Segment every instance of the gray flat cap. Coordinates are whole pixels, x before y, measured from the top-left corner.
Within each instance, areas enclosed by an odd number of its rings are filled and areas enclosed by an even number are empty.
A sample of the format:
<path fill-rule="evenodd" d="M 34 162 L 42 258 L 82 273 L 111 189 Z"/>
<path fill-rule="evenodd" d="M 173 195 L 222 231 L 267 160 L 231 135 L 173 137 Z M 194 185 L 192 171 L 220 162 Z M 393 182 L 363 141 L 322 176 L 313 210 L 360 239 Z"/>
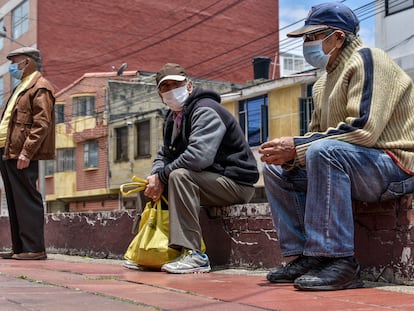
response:
<path fill-rule="evenodd" d="M 11 60 L 11 57 L 19 55 L 25 55 L 31 58 L 37 62 L 38 64 L 41 60 L 41 53 L 38 49 L 31 47 L 22 47 L 12 51 L 7 55 L 7 59 Z"/>

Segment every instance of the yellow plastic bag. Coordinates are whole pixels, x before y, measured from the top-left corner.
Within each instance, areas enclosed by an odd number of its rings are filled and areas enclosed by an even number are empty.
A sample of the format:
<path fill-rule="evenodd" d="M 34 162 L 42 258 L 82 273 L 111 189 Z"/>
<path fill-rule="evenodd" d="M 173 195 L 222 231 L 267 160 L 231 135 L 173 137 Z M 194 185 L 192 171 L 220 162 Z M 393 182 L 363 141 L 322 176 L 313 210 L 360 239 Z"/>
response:
<path fill-rule="evenodd" d="M 130 244 L 124 256 L 126 259 L 143 266 L 151 268 L 159 268 L 164 264 L 173 260 L 179 256 L 180 252 L 174 249 L 168 247 L 169 237 L 169 210 L 161 210 L 161 199 L 153 203 L 148 202 L 142 214 L 138 233 Z"/>
<path fill-rule="evenodd" d="M 122 195 L 123 196 L 127 196 L 131 194 L 139 192 L 143 190 L 145 190 L 145 188 L 148 183 L 148 181 L 135 176 L 132 177 L 132 182 L 122 184 L 120 187 L 120 191 Z"/>
<path fill-rule="evenodd" d="M 168 202 L 163 195 L 162 198 L 155 202 L 148 202 L 145 207 L 141 215 L 141 219 L 139 225 L 138 233 L 130 243 L 126 252 L 124 258 L 139 265 L 150 268 L 159 269 L 162 265 L 175 259 L 180 255 L 180 252 L 169 247 L 169 211 L 161 209 L 161 200 L 163 200 L 168 206 Z M 120 189 L 123 196 L 126 196 L 144 190 L 147 184 L 147 181 L 134 176 L 132 182 L 121 185 Z M 201 238 L 201 252 L 205 253 L 206 249 L 205 242 Z"/>

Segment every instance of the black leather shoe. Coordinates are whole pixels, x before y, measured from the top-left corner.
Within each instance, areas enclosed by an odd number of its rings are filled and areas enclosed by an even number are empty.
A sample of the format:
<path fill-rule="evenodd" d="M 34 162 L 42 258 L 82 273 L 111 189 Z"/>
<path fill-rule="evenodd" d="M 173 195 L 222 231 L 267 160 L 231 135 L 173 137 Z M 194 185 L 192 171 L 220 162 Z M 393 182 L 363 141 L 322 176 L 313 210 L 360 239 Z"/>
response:
<path fill-rule="evenodd" d="M 285 266 L 279 269 L 272 271 L 267 274 L 267 280 L 273 283 L 292 283 L 295 279 L 308 272 L 309 270 L 317 268 L 324 264 L 328 258 L 322 257 L 315 257 L 305 256 L 301 255 L 294 260 L 290 262 Z"/>
<path fill-rule="evenodd" d="M 356 259 L 352 257 L 337 258 L 333 258 L 324 266 L 311 270 L 294 281 L 294 287 L 300 290 L 313 290 L 318 291 L 339 290 L 363 287 L 363 282 L 359 279 L 360 273 L 360 266 Z"/>

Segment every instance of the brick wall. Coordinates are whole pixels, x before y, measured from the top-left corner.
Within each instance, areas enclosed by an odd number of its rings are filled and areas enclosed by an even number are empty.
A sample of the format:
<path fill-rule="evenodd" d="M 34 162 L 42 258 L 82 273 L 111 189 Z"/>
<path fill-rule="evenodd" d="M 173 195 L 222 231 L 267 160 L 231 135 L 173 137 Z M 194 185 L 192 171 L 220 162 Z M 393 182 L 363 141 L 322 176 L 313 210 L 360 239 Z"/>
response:
<path fill-rule="evenodd" d="M 252 58 L 258 56 L 274 57 L 278 44 L 278 0 L 253 0 L 237 1 L 233 0 L 211 1 L 161 0 L 157 1 L 135 0 L 111 1 L 83 0 L 62 1 L 38 0 L 37 33 L 37 45 L 44 55 L 44 73 L 60 90 L 87 72 L 97 72 L 116 71 L 123 62 L 128 62 L 128 70 L 137 70 L 155 72 L 166 62 L 178 62 L 188 69 L 189 75 L 202 78 L 243 83 L 253 79 Z"/>
<path fill-rule="evenodd" d="M 76 191 L 82 191 L 96 189 L 106 189 L 108 186 L 107 158 L 107 145 L 108 137 L 102 137 L 96 140 L 98 143 L 98 166 L 95 168 L 87 168 L 83 167 L 84 163 L 84 142 L 77 144 L 76 161 Z"/>
<path fill-rule="evenodd" d="M 111 211 L 119 209 L 119 201 L 117 200 L 111 200 L 102 198 L 101 200 L 87 201 L 83 200 L 85 201 L 73 202 L 69 203 L 69 210 L 73 212 L 79 212 L 81 213 L 90 212 Z"/>
<path fill-rule="evenodd" d="M 354 202 L 355 228 L 355 247 L 357 256 L 365 270 L 364 272 L 374 280 L 381 280 L 396 283 L 403 283 L 414 284 L 414 211 L 412 201 L 414 195 L 406 195 L 399 199 L 378 203 Z"/>

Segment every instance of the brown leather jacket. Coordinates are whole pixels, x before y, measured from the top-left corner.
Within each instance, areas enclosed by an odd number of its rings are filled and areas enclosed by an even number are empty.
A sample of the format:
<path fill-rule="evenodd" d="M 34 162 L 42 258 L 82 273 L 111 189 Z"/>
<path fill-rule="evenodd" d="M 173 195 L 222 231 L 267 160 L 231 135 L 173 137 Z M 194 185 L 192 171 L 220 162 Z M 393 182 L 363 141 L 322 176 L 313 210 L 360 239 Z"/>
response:
<path fill-rule="evenodd" d="M 4 153 L 4 159 L 17 159 L 20 154 L 22 154 L 31 160 L 41 160 L 54 159 L 55 155 L 55 117 L 54 106 L 55 102 L 54 89 L 50 83 L 42 76 L 40 72 L 37 72 L 30 83 L 24 90 L 20 92 L 16 100 L 16 104 L 11 114 L 10 122 L 8 128 Z M 1 118 L 3 118 L 4 112 L 8 103 L 1 108 Z"/>

